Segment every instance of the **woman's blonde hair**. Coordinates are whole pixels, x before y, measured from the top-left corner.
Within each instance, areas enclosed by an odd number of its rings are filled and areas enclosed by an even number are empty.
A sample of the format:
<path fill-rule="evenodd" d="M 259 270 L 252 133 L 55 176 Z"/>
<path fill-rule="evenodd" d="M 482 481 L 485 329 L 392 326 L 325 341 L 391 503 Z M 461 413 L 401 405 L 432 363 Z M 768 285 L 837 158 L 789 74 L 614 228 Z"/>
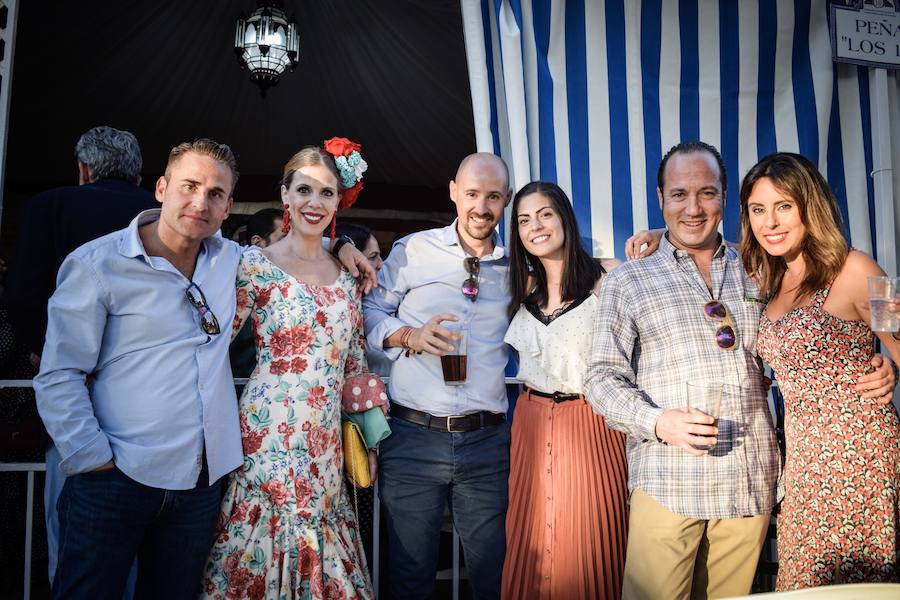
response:
<path fill-rule="evenodd" d="M 779 291 L 786 268 L 785 259 L 767 254 L 751 231 L 748 202 L 755 185 L 760 179 L 767 178 L 780 193 L 796 202 L 805 228 L 805 236 L 801 243 L 806 272 L 798 287 L 797 296 L 806 296 L 824 287 L 834 280 L 844 263 L 849 250 L 841 226 L 842 219 L 832 191 L 813 163 L 802 155 L 791 153 L 776 153 L 766 157 L 752 167 L 743 180 L 740 191 L 740 220 L 742 235 L 740 247 L 743 264 L 747 273 L 757 284 L 762 297 L 771 298 Z"/>
<path fill-rule="evenodd" d="M 293 155 L 284 166 L 282 179 L 280 184 L 289 188 L 295 172 L 304 167 L 320 165 L 325 167 L 334 174 L 337 182 L 338 191 L 343 191 L 343 187 L 340 173 L 331 154 L 317 146 L 306 146 Z"/>

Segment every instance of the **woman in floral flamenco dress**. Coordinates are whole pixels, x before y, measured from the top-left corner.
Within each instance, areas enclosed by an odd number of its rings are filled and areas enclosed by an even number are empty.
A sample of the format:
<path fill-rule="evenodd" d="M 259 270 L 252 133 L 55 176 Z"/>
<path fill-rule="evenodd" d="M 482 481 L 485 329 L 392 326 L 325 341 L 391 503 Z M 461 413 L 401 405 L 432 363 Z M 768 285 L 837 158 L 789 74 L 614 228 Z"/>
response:
<path fill-rule="evenodd" d="M 797 154 L 781 153 L 766 157 L 749 171 L 741 186 L 742 257 L 746 269 L 769 301 L 760 321 L 758 348 L 761 357 L 773 367 L 785 400 L 787 456 L 784 473 L 785 494 L 778 522 L 778 590 L 814 587 L 833 583 L 896 582 L 900 579 L 900 424 L 891 399 L 894 380 L 873 399 L 865 396 L 853 385 L 860 376 L 872 370 L 875 335 L 871 329 L 866 277 L 884 275 L 872 258 L 847 246 L 840 228 L 840 213 L 827 183 L 809 160 Z M 900 343 L 896 334 L 877 332 L 877 336 L 896 362 L 900 355 Z"/>
<path fill-rule="evenodd" d="M 359 157 L 357 144 L 335 137 L 322 148 L 308 146 L 293 156 L 284 169 L 281 192 L 285 207 L 286 238 L 266 248 L 247 247 L 238 268 L 235 331 L 250 317 L 257 348 L 258 361 L 240 400 L 240 425 L 245 458 L 243 466 L 231 476 L 202 585 L 205 596 L 212 598 L 289 598 L 368 599 L 374 597 L 356 521 L 344 481 L 341 432 L 341 396 L 345 379 L 366 370 L 358 282 L 321 247 L 321 238 L 339 206 L 354 200 L 365 164 Z"/>

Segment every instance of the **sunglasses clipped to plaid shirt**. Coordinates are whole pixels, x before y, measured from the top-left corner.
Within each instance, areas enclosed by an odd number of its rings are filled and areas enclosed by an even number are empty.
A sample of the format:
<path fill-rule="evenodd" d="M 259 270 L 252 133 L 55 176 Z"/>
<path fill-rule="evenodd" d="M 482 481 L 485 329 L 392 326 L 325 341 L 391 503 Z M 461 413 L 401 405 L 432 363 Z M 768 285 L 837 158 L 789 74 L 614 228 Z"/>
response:
<path fill-rule="evenodd" d="M 712 300 L 704 305 L 704 312 L 707 317 L 716 322 L 718 326 L 715 333 L 716 344 L 721 348 L 727 350 L 733 350 L 737 347 L 736 340 L 736 334 L 734 328 L 734 323 L 727 309 L 723 303 L 717 300 Z"/>

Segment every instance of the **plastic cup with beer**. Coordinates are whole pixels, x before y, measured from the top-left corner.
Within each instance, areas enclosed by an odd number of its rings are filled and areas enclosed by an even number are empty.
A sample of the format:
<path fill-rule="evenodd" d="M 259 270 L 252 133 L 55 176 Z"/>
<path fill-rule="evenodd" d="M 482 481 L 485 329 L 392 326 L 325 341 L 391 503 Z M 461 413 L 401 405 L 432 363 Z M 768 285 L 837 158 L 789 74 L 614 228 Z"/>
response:
<path fill-rule="evenodd" d="M 459 338 L 455 340 L 450 339 L 446 340 L 449 344 L 453 345 L 453 349 L 441 357 L 441 363 L 445 384 L 452 386 L 465 384 L 467 376 L 467 344 L 469 332 L 468 325 L 462 322 L 445 321 L 441 325 Z"/>

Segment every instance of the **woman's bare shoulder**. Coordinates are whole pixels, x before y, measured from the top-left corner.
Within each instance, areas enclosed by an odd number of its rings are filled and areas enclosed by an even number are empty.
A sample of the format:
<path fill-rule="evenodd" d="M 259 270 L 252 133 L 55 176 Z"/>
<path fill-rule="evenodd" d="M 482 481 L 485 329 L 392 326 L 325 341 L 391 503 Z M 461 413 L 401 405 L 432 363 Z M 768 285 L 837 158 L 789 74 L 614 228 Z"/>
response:
<path fill-rule="evenodd" d="M 871 256 L 864 252 L 854 249 L 849 252 L 845 261 L 841 268 L 835 281 L 835 284 L 849 284 L 854 286 L 859 285 L 866 288 L 866 278 L 870 276 L 879 276 L 884 275 L 884 272 Z"/>
<path fill-rule="evenodd" d="M 884 271 L 879 266 L 872 257 L 865 253 L 857 250 L 851 250 L 846 259 L 832 285 L 830 296 L 833 303 L 835 299 L 851 302 L 855 305 L 868 304 L 868 292 L 867 277 L 884 275 Z"/>

